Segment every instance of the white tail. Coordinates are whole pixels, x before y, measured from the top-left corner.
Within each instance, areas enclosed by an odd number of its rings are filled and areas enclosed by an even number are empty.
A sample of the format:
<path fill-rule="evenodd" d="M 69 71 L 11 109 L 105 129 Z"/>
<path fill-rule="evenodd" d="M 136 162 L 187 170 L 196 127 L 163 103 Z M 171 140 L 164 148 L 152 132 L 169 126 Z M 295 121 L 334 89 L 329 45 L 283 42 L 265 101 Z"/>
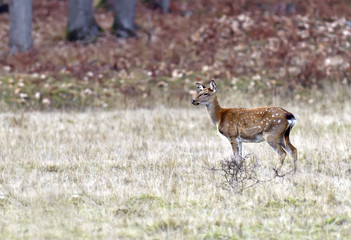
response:
<path fill-rule="evenodd" d="M 241 159 L 242 147 L 242 142 L 259 142 L 266 141 L 274 150 L 279 155 L 280 161 L 279 170 L 282 166 L 287 152 L 290 154 L 294 161 L 294 172 L 297 168 L 297 150 L 291 143 L 289 139 L 290 132 L 295 123 L 295 118 L 293 114 L 281 108 L 272 106 L 249 109 L 241 108 L 221 108 L 216 97 L 216 84 L 214 80 L 211 80 L 209 89 L 197 82 L 196 85 L 200 91 L 197 97 L 192 102 L 193 105 L 205 105 L 212 121 L 217 126 L 217 130 L 229 140 L 232 146 L 235 159 Z"/>

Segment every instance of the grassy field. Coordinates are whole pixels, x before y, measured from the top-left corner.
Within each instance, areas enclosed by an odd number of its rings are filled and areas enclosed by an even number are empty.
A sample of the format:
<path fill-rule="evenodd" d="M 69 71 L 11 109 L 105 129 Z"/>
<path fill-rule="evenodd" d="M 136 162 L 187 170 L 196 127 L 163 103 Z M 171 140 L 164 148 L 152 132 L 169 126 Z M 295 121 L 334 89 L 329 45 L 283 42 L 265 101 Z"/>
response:
<path fill-rule="evenodd" d="M 351 138 L 351 101 L 335 101 L 331 95 L 323 100 L 303 103 L 298 101 L 286 102 L 273 98 L 260 101 L 261 105 L 266 103 L 280 105 L 292 111 L 298 120 L 290 138 L 299 152 L 299 171 L 294 175 L 288 175 L 247 189 L 240 194 L 223 189 L 223 174 L 219 171 L 211 171 L 210 168 L 220 168 L 220 161 L 231 154 L 231 146 L 219 137 L 209 120 L 205 109 L 192 107 L 178 109 L 159 106 L 151 109 L 74 112 L 1 112 L 0 120 L 0 239 L 82 239 L 86 238 L 109 239 L 308 239 L 351 239 Z M 253 157 L 259 160 L 260 167 L 257 172 L 262 178 L 273 175 L 272 168 L 277 164 L 274 153 L 266 143 L 244 145 L 244 154 L 253 153 Z M 258 106 L 258 101 L 249 103 L 229 96 L 219 95 L 223 106 Z M 288 158 L 284 166 L 285 171 L 292 168 L 292 159 Z"/>

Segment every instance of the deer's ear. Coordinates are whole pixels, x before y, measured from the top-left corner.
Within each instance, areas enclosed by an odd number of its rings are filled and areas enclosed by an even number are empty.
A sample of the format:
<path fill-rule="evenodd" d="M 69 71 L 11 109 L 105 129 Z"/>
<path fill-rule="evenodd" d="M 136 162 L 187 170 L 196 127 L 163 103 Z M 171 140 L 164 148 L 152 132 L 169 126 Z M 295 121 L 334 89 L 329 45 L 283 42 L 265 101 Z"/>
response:
<path fill-rule="evenodd" d="M 216 90 L 216 84 L 214 80 L 211 80 L 210 84 L 210 88 L 214 93 Z"/>
<path fill-rule="evenodd" d="M 196 87 L 201 91 L 205 88 L 205 86 L 199 83 L 196 83 Z"/>

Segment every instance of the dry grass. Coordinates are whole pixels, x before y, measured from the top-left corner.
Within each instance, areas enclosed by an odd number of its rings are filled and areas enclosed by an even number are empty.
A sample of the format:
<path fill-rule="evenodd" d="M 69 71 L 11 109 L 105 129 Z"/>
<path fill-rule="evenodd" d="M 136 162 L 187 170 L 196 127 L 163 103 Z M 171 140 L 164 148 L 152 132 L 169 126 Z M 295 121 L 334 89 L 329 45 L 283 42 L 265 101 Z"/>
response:
<path fill-rule="evenodd" d="M 294 113 L 299 120 L 290 137 L 299 151 L 299 170 L 297 174 L 257 185 L 239 194 L 222 189 L 223 177 L 220 172 L 213 172 L 207 169 L 220 166 L 220 160 L 230 154 L 230 146 L 218 137 L 203 108 L 170 109 L 163 107 L 152 109 L 124 110 L 78 113 L 46 112 L 0 113 L 0 239 L 79 239 L 88 238 L 111 239 L 243 239 L 348 239 L 351 234 L 351 138 L 351 102 L 330 102 L 326 100 L 318 103 L 281 104 Z M 274 173 L 271 169 L 275 166 L 274 154 L 266 143 L 244 145 L 244 153 L 253 153 L 262 166 L 259 174 L 266 177 Z M 293 166 L 290 157 L 284 167 L 287 171 Z M 237 100 L 228 98 L 224 102 L 233 104 Z M 237 105 L 246 105 L 241 99 Z"/>

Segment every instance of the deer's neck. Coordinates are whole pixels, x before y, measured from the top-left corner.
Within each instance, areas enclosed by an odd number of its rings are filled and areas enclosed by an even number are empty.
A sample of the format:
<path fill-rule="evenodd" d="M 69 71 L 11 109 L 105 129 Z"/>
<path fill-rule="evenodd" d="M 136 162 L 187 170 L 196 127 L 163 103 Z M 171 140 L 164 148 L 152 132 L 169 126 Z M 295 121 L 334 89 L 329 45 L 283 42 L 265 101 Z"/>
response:
<path fill-rule="evenodd" d="M 214 99 L 210 104 L 206 105 L 207 109 L 208 112 L 211 120 L 212 120 L 213 124 L 217 125 L 219 122 L 222 109 L 220 106 L 216 96 L 215 97 Z"/>

